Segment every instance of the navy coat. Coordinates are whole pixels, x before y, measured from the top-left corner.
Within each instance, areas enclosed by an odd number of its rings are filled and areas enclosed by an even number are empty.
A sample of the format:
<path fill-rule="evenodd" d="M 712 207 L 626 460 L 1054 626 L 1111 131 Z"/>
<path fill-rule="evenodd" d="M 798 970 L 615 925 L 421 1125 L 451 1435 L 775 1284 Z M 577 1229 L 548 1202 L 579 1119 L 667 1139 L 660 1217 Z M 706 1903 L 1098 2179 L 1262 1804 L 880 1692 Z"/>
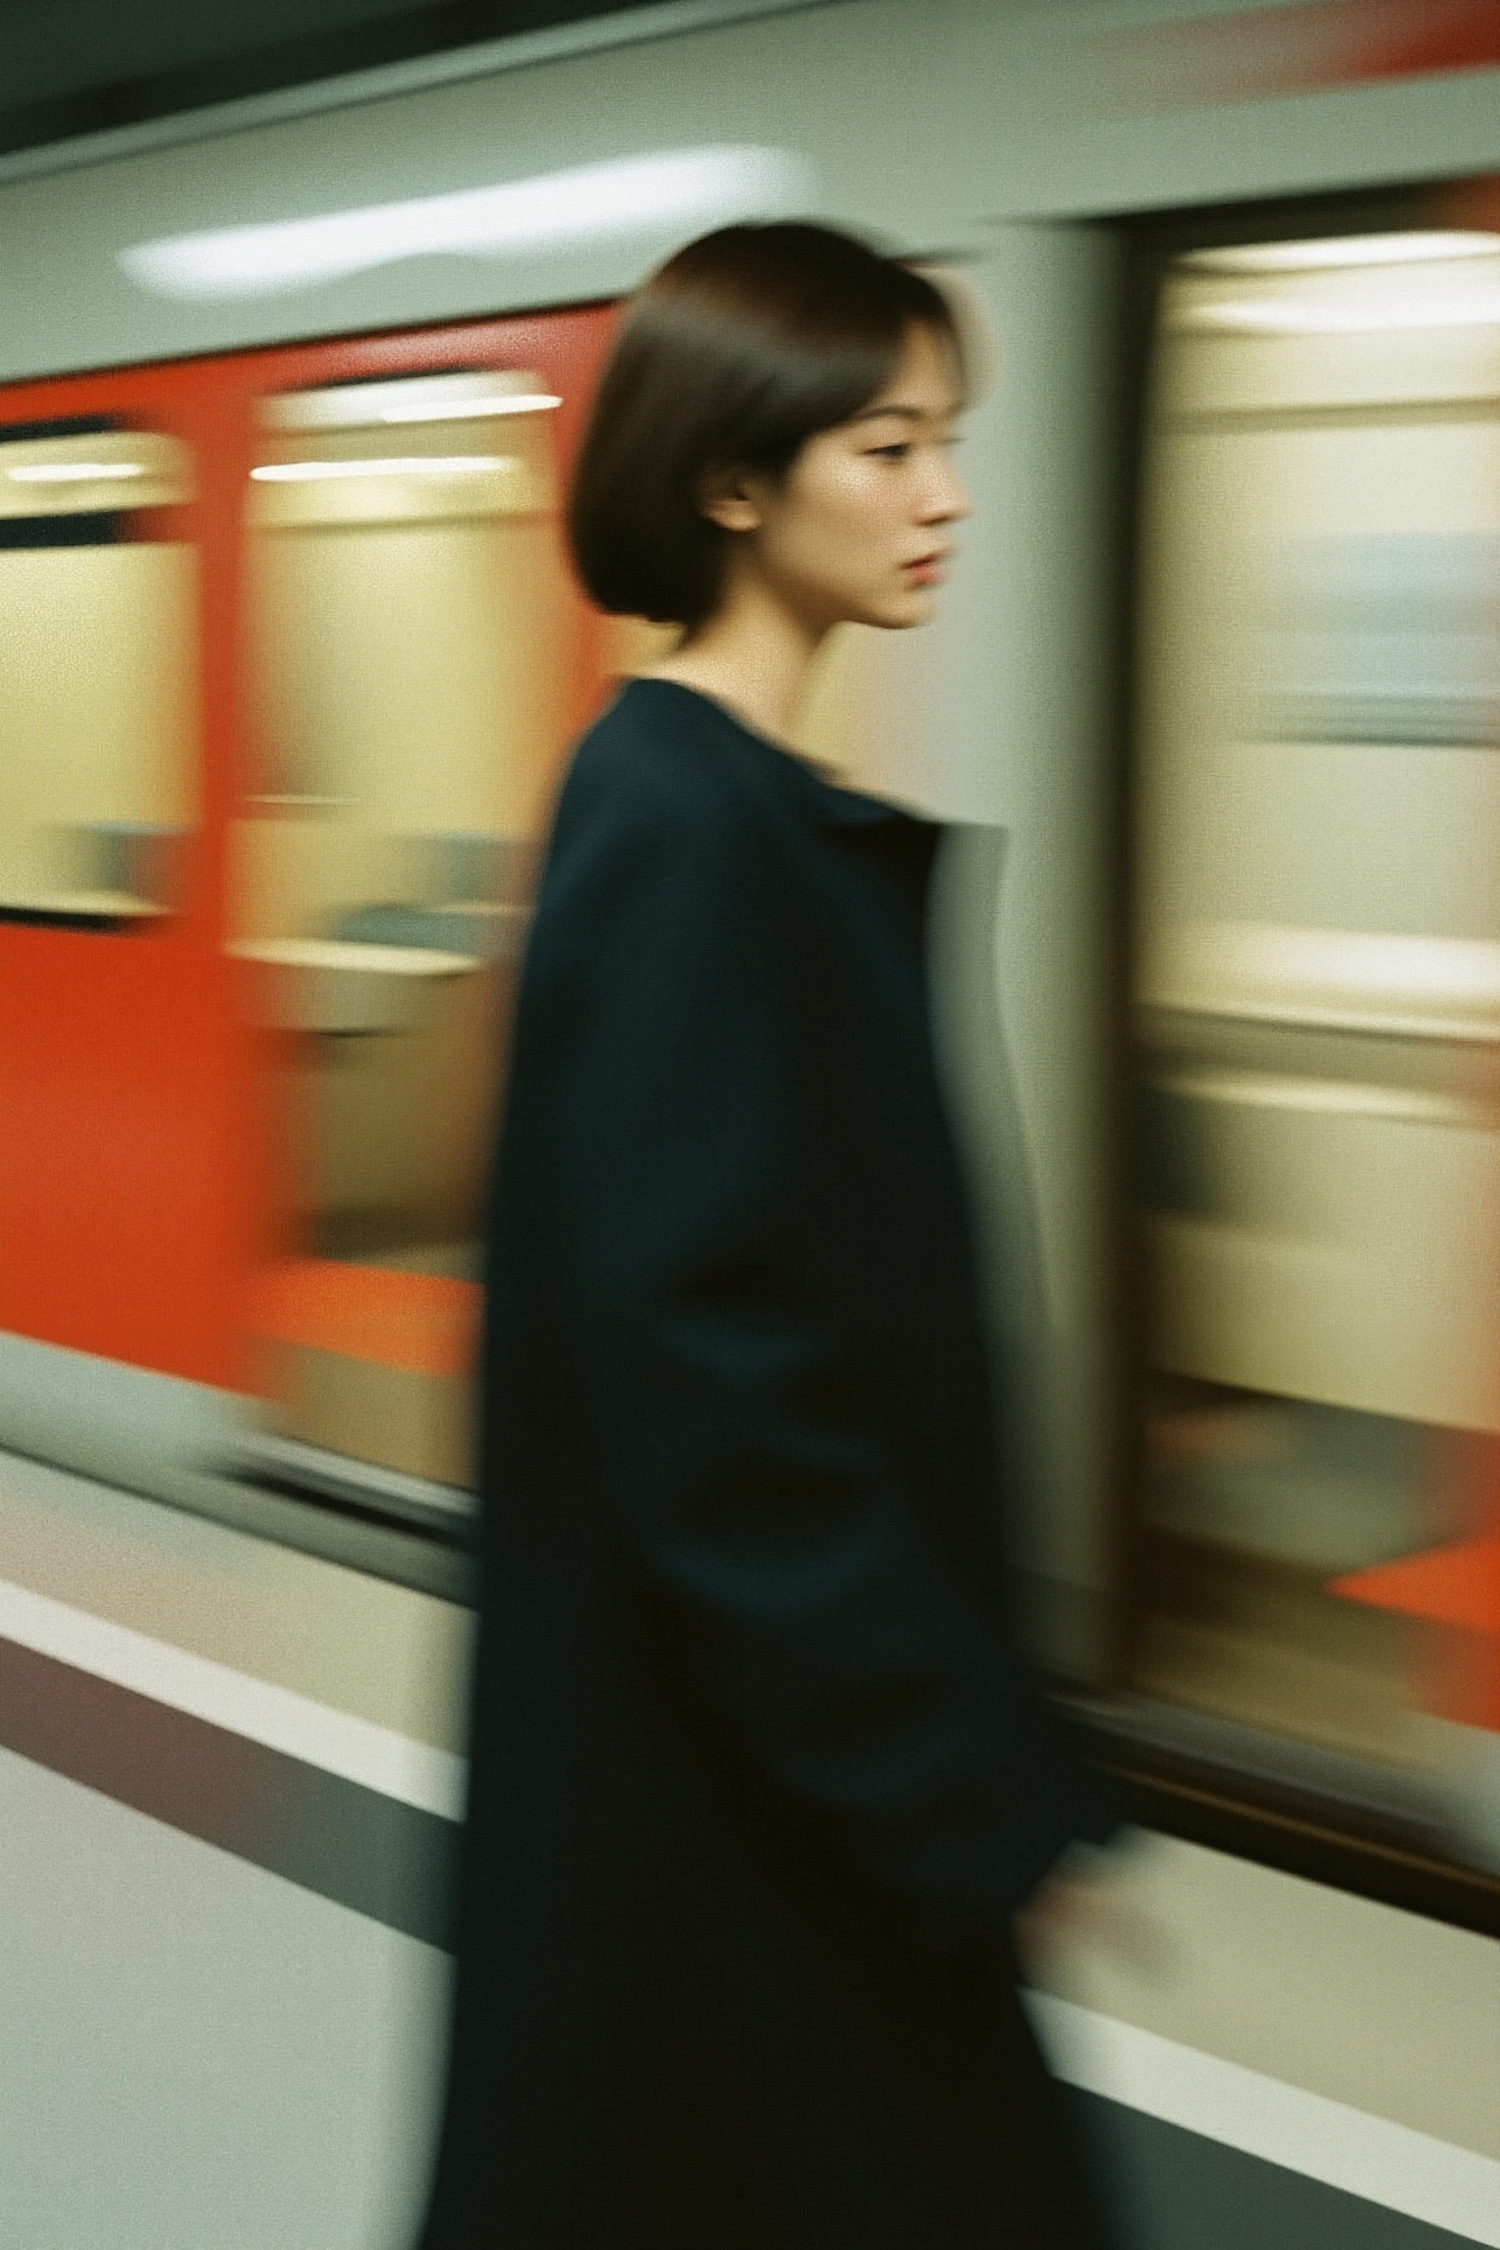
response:
<path fill-rule="evenodd" d="M 968 1213 L 934 1067 L 924 971 L 924 905 L 937 830 L 826 781 L 691 689 L 638 680 L 582 742 L 562 793 L 522 980 L 490 1233 L 484 1383 L 485 1572 L 451 2074 L 428 2250 L 1038 2250 L 1097 2241 L 1065 2120 L 1015 1999 L 1008 1920 L 1072 1836 L 1108 1833 L 1110 1819 L 1012 1648 L 992 1422 Z"/>

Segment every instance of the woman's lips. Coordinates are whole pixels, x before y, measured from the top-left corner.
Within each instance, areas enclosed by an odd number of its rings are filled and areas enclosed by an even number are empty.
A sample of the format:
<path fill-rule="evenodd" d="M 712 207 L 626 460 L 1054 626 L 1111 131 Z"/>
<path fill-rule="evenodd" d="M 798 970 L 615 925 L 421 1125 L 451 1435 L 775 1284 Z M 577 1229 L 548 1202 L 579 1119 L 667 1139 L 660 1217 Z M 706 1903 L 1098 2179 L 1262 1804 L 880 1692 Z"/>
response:
<path fill-rule="evenodd" d="M 904 566 L 907 574 L 919 585 L 940 584 L 945 576 L 944 565 L 947 558 L 947 550 L 915 559 Z"/>

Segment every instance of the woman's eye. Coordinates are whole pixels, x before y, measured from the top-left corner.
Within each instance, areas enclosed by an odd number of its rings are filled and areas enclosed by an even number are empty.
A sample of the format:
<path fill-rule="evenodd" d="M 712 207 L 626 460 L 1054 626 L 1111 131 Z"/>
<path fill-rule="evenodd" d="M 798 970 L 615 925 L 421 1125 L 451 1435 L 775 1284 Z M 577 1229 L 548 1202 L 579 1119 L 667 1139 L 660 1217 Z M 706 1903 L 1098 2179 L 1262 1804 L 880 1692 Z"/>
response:
<path fill-rule="evenodd" d="M 911 448 L 907 442 L 896 442 L 891 444 L 870 449 L 873 456 L 879 458 L 898 461 L 907 459 Z"/>

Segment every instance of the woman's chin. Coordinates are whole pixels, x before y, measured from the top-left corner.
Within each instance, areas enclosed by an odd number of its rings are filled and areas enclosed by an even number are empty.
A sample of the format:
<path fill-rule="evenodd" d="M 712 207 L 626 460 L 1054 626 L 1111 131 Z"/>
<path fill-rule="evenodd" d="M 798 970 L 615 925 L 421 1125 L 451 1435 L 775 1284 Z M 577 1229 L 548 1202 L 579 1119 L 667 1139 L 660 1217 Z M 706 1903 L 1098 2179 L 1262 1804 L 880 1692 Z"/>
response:
<path fill-rule="evenodd" d="M 920 588 L 908 588 L 872 603 L 852 621 L 888 630 L 901 630 L 923 625 L 929 622 L 935 613 L 936 605 L 934 591 Z"/>

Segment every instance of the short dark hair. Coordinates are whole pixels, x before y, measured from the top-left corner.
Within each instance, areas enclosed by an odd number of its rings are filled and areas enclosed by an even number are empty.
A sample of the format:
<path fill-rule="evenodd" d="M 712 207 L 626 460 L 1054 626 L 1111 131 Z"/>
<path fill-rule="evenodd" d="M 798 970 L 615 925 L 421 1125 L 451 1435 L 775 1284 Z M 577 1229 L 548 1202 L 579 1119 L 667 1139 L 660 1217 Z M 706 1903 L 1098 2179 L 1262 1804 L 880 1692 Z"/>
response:
<path fill-rule="evenodd" d="M 599 386 L 573 478 L 566 523 L 574 560 L 589 595 L 605 611 L 695 628 L 713 614 L 721 595 L 729 535 L 702 512 L 705 481 L 715 474 L 742 469 L 780 479 L 809 439 L 854 417 L 889 382 L 910 329 L 923 326 L 943 338 L 964 380 L 964 350 L 952 307 L 933 282 L 851 235 L 807 221 L 733 225 L 695 240 L 660 267 L 636 294 L 626 314 Z"/>

